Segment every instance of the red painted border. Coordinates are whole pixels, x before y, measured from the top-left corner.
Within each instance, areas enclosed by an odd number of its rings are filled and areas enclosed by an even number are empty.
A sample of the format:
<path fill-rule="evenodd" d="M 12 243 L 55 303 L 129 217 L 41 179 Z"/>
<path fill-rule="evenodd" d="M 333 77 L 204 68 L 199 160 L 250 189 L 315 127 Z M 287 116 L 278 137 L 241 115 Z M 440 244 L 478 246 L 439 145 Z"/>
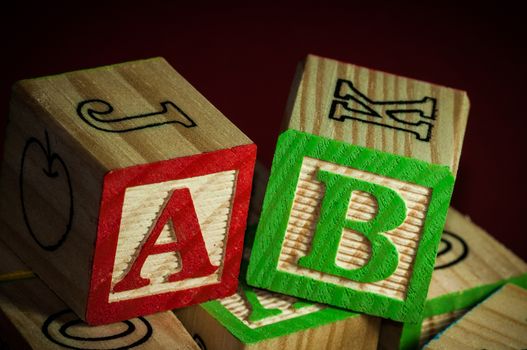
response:
<path fill-rule="evenodd" d="M 98 231 L 95 248 L 90 288 L 86 312 L 86 322 L 92 325 L 105 324 L 166 310 L 182 307 L 232 295 L 237 288 L 247 214 L 250 197 L 253 171 L 256 154 L 256 145 L 251 144 L 213 152 L 131 167 L 112 171 L 105 175 L 99 217 Z M 199 176 L 229 170 L 238 170 L 231 216 L 222 275 L 220 283 L 206 286 L 109 303 L 109 296 L 125 191 L 129 187 Z"/>

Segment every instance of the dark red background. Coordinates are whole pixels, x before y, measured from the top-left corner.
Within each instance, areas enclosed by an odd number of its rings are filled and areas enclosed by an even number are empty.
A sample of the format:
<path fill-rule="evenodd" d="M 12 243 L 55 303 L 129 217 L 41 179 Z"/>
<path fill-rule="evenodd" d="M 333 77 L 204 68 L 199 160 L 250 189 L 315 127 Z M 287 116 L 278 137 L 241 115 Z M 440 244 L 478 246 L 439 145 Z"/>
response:
<path fill-rule="evenodd" d="M 524 10 L 507 2 L 422 5 L 396 2 L 334 2 L 329 4 L 300 2 L 275 5 L 222 4 L 210 5 L 200 1 L 192 5 L 179 5 L 174 1 L 150 0 L 141 5 L 122 2 L 107 4 L 90 3 L 24 2 L 1 9 L 2 76 L 0 90 L 1 132 L 4 128 L 11 84 L 19 79 L 161 55 L 258 144 L 260 158 L 269 166 L 296 63 L 309 52 L 440 84 L 467 90 L 471 101 L 470 117 L 453 201 L 453 205 L 471 217 L 523 258 L 527 259 L 524 199 L 527 193 L 525 170 L 527 143 L 525 101 L 527 70 L 527 55 Z"/>

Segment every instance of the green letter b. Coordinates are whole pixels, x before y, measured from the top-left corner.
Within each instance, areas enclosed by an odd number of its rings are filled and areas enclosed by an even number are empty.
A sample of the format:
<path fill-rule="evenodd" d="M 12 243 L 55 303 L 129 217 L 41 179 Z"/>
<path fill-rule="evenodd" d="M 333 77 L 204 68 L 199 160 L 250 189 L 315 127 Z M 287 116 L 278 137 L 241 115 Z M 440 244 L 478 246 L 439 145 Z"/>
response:
<path fill-rule="evenodd" d="M 317 179 L 325 184 L 326 190 L 321 205 L 319 220 L 316 226 L 310 251 L 308 255 L 297 260 L 299 266 L 342 277 L 359 282 L 374 282 L 386 279 L 396 270 L 398 263 L 398 252 L 394 245 L 383 233 L 399 227 L 404 221 L 406 217 L 406 206 L 404 201 L 396 191 L 388 187 L 338 174 L 320 170 L 317 175 Z M 349 229 L 361 234 L 370 242 L 370 256 L 366 264 L 359 268 L 351 270 L 336 265 L 337 252 L 344 229 Z M 351 197 L 353 191 L 360 191 L 367 192 L 377 200 L 377 212 L 374 218 L 366 222 L 351 220 L 346 217 Z"/>

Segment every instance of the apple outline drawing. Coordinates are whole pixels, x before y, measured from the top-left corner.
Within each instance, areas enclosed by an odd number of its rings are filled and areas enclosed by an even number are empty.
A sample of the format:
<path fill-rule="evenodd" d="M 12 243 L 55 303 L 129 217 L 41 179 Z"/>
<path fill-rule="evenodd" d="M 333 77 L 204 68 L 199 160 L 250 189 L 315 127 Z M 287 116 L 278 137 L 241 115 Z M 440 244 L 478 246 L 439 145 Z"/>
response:
<path fill-rule="evenodd" d="M 26 142 L 22 154 L 19 182 L 20 196 L 24 221 L 27 228 L 30 234 L 37 244 L 43 249 L 49 251 L 55 251 L 64 243 L 72 227 L 74 211 L 73 198 L 73 193 L 70 175 L 66 165 L 63 159 L 58 154 L 51 151 L 48 132 L 45 130 L 46 145 L 43 145 L 41 141 L 34 137 L 30 137 Z M 46 245 L 39 240 L 38 235 L 31 226 L 28 216 L 28 211 L 26 207 L 24 196 L 24 172 L 26 155 L 32 146 L 37 147 L 45 154 L 47 161 L 47 165 L 41 169 L 48 178 L 56 178 L 60 175 L 59 171 L 53 169 L 54 162 L 57 161 L 62 167 L 68 184 L 69 194 L 69 213 L 68 222 L 63 232 L 58 240 L 54 243 Z"/>

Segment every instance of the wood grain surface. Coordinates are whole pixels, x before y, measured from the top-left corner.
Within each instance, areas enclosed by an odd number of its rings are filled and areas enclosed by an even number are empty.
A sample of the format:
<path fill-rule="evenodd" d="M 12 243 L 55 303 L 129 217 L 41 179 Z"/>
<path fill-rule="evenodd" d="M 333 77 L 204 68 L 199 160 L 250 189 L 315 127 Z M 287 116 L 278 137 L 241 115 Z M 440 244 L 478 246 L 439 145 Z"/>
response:
<path fill-rule="evenodd" d="M 470 311 L 458 321 L 427 344 L 424 349 L 499 349 L 522 349 L 527 347 L 527 290 L 513 285 L 506 285 Z"/>
<path fill-rule="evenodd" d="M 454 175 L 457 173 L 469 110 L 469 102 L 466 92 L 366 68 L 355 65 L 313 55 L 309 55 L 298 67 L 296 77 L 289 98 L 285 124 L 289 128 L 341 141 L 449 167 Z M 428 141 L 420 140 L 426 137 L 430 128 L 430 137 Z M 351 83 L 355 92 L 348 83 L 338 84 L 339 80 Z M 389 116 L 389 112 L 395 112 L 394 118 Z M 333 104 L 336 110 L 331 114 Z M 421 135 L 421 139 L 416 138 L 417 133 Z M 329 117 L 342 118 L 342 120 L 333 119 Z"/>

